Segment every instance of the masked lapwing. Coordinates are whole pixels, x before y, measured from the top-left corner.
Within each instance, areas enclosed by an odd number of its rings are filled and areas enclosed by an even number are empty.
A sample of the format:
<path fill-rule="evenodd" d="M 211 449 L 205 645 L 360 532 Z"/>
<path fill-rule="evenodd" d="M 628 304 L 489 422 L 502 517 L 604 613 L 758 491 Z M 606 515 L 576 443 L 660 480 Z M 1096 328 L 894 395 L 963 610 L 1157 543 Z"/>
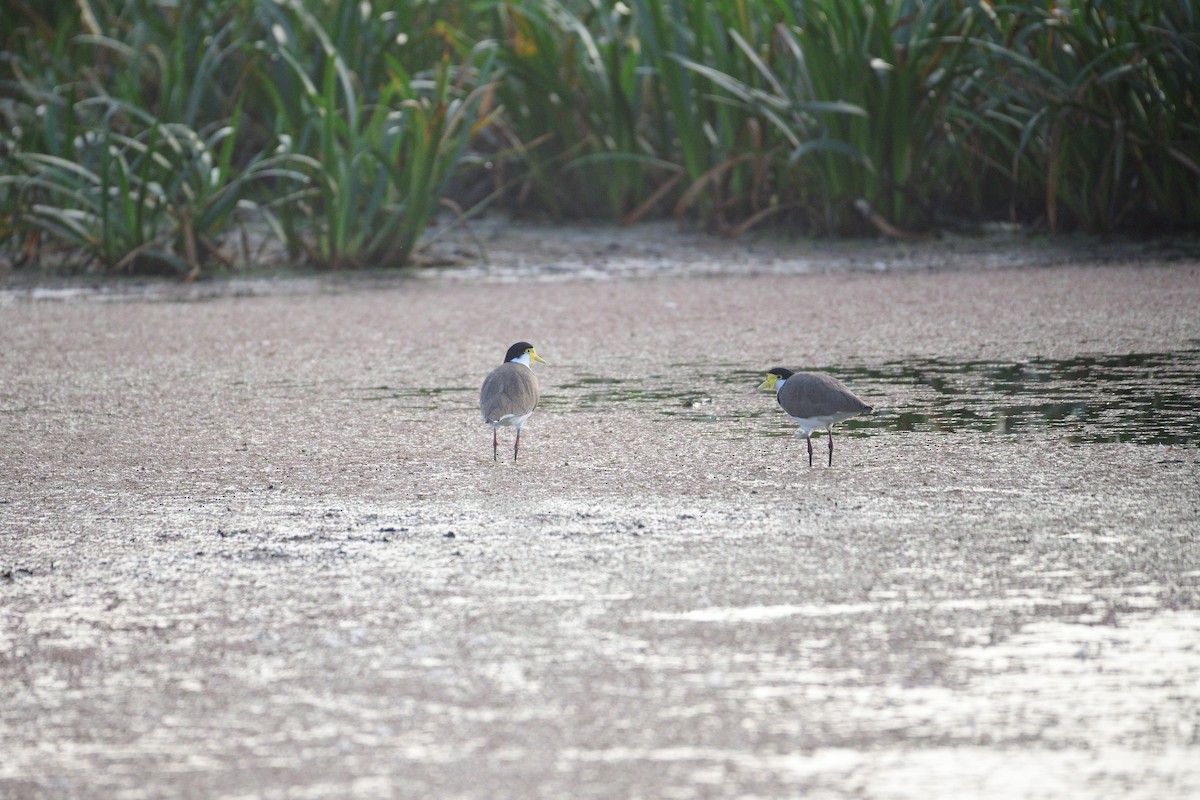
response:
<path fill-rule="evenodd" d="M 539 383 L 531 367 L 531 361 L 546 363 L 536 352 L 530 343 L 522 341 L 512 345 L 505 355 L 504 363 L 492 371 L 483 382 L 480 394 L 480 409 L 484 423 L 493 427 L 494 460 L 498 460 L 498 427 L 515 427 L 516 435 L 512 459 L 517 460 L 522 426 L 535 410 L 539 397 Z"/>
<path fill-rule="evenodd" d="M 835 424 L 851 417 L 872 411 L 872 407 L 868 405 L 835 378 L 822 373 L 803 372 L 795 373 L 786 368 L 774 367 L 768 373 L 766 379 L 759 388 L 775 388 L 779 405 L 801 427 L 807 443 L 810 467 L 812 466 L 813 450 L 810 436 L 815 429 L 823 428 L 828 432 L 829 466 L 832 466 L 833 446 L 832 429 Z"/>

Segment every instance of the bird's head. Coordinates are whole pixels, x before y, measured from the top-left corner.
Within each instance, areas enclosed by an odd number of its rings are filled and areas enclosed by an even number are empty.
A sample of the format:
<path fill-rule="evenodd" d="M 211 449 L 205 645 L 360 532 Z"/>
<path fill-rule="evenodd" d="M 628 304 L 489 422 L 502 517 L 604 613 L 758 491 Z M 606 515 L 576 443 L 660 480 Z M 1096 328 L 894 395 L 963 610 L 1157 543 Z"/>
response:
<path fill-rule="evenodd" d="M 781 367 L 775 367 L 768 371 L 765 381 L 760 384 L 758 388 L 762 388 L 775 389 L 778 382 L 785 380 L 794 374 L 791 370 Z"/>
<path fill-rule="evenodd" d="M 546 363 L 545 360 L 538 356 L 533 345 L 523 341 L 513 344 L 508 350 L 505 357 L 505 362 L 514 362 L 522 363 L 528 366 L 531 361 Z"/>

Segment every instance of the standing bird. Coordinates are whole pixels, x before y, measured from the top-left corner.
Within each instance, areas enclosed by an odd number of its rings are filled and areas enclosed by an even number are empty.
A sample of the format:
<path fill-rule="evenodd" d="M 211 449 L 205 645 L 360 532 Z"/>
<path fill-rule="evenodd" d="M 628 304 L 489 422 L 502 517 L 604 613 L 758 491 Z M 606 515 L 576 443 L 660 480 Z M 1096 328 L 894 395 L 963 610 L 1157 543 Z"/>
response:
<path fill-rule="evenodd" d="M 774 367 L 768 373 L 766 379 L 758 388 L 774 388 L 781 408 L 802 428 L 807 442 L 810 468 L 812 466 L 813 450 L 810 433 L 817 428 L 826 428 L 829 439 L 829 466 L 832 466 L 833 445 L 832 436 L 833 425 L 853 416 L 871 411 L 872 407 L 865 403 L 838 380 L 826 374 L 806 372 L 794 373 L 786 368 Z"/>
<path fill-rule="evenodd" d="M 522 341 L 512 345 L 505 354 L 505 362 L 490 373 L 483 382 L 480 394 L 480 408 L 484 423 L 491 426 L 493 431 L 494 460 L 498 460 L 498 427 L 511 426 L 517 430 L 513 453 L 516 462 L 519 447 L 521 427 L 537 407 L 540 385 L 530 365 L 532 361 L 546 363 L 536 352 L 530 343 Z"/>

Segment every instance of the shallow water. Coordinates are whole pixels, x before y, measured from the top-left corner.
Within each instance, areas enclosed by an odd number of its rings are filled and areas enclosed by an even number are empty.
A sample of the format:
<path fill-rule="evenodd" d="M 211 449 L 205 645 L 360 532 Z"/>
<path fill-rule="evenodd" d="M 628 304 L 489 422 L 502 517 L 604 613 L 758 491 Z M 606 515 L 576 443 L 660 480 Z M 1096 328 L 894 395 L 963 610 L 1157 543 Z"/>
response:
<path fill-rule="evenodd" d="M 839 378 L 875 408 L 873 412 L 839 424 L 840 435 L 862 436 L 871 431 L 988 432 L 1010 434 L 1053 433 L 1072 443 L 1125 443 L 1176 446 L 1200 442 L 1200 348 L 1175 351 L 1101 355 L 1085 354 L 1069 359 L 1033 358 L 1022 362 L 964 361 L 924 358 L 813 368 Z M 677 421 L 735 426 L 753 436 L 792 436 L 797 428 L 780 413 L 770 391 L 755 389 L 766 374 L 733 363 L 701 365 L 677 362 L 661 372 L 634 379 L 615 378 L 562 368 L 542 372 L 543 393 L 539 406 L 543 412 L 591 414 L 616 408 L 633 408 Z M 355 398 L 392 403 L 415 412 L 469 408 L 475 401 L 476 386 L 398 388 L 377 386 L 353 390 Z"/>
<path fill-rule="evenodd" d="M 1177 351 L 1095 355 L 1086 353 L 1070 359 L 1033 358 L 1019 363 L 983 361 L 951 362 L 933 359 L 894 362 L 848 370 L 840 377 L 849 382 L 874 382 L 882 386 L 919 387 L 918 399 L 886 410 L 877 421 L 855 421 L 853 427 L 883 427 L 897 430 L 986 431 L 1017 434 L 1038 431 L 1060 433 L 1072 443 L 1128 442 L 1138 444 L 1182 445 L 1200 441 L 1200 348 Z"/>

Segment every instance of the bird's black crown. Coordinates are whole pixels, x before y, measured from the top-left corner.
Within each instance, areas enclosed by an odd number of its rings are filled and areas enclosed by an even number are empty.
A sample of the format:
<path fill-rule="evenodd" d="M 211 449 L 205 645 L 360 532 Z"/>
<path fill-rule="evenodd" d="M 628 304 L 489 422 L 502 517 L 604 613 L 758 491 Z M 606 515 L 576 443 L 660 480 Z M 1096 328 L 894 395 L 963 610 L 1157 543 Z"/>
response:
<path fill-rule="evenodd" d="M 793 376 L 794 373 L 789 369 L 782 367 L 774 367 L 769 370 L 768 374 L 773 374 L 779 377 L 780 379 L 785 380 Z"/>
<path fill-rule="evenodd" d="M 522 341 L 514 344 L 508 349 L 504 359 L 506 363 L 514 360 L 520 357 L 533 347 L 529 342 Z"/>

